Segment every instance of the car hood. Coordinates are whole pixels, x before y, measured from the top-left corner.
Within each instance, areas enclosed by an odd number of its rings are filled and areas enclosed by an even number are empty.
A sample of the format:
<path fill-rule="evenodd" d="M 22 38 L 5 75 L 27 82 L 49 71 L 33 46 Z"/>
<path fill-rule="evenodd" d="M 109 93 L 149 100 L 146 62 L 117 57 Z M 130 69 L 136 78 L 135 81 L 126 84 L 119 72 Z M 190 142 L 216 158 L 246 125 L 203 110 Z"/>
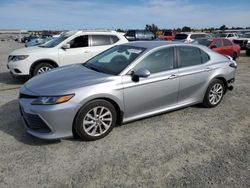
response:
<path fill-rule="evenodd" d="M 39 96 L 49 96 L 67 94 L 73 90 L 78 89 L 82 87 L 103 83 L 112 80 L 110 75 L 94 71 L 87 68 L 80 64 L 75 64 L 54 69 L 46 73 L 36 76 L 28 81 L 24 85 L 21 89 L 21 92 L 26 90 Z"/>
<path fill-rule="evenodd" d="M 39 54 L 44 52 L 45 54 L 48 50 L 48 52 L 51 51 L 51 48 L 44 48 L 36 46 L 34 47 L 24 48 L 18 49 L 12 52 L 10 55 L 27 55 L 35 53 L 39 53 Z"/>

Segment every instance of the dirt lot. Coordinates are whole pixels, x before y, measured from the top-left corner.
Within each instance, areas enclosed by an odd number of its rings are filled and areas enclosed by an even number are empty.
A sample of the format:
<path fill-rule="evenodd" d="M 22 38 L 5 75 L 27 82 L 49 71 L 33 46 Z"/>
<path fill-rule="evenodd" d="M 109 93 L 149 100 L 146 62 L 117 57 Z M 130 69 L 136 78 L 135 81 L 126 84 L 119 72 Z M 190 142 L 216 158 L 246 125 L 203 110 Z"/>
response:
<path fill-rule="evenodd" d="M 21 122 L 17 104 L 18 88 L 24 81 L 17 80 L 11 77 L 6 68 L 7 55 L 14 49 L 22 47 L 22 45 L 14 42 L 0 42 L 0 187 L 108 187 L 191 187 L 250 187 L 250 57 L 246 57 L 243 53 L 238 62 L 238 71 L 234 90 L 227 93 L 222 103 L 214 109 L 206 109 L 199 106 L 195 106 L 131 123 L 115 128 L 110 135 L 101 140 L 93 142 L 87 142 L 71 139 L 64 139 L 60 141 L 46 141 L 38 139 L 26 134 Z"/>

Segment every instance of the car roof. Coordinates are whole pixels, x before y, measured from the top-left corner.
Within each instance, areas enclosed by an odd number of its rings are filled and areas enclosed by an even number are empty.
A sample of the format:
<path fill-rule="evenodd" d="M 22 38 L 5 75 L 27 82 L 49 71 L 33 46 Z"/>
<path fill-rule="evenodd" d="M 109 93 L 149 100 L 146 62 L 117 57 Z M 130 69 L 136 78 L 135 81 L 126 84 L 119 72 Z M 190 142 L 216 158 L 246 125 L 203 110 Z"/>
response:
<path fill-rule="evenodd" d="M 164 46 L 172 45 L 177 44 L 185 44 L 181 42 L 162 41 L 138 41 L 134 42 L 130 42 L 122 45 L 124 45 L 136 47 L 147 48 L 148 50 L 159 47 Z"/>

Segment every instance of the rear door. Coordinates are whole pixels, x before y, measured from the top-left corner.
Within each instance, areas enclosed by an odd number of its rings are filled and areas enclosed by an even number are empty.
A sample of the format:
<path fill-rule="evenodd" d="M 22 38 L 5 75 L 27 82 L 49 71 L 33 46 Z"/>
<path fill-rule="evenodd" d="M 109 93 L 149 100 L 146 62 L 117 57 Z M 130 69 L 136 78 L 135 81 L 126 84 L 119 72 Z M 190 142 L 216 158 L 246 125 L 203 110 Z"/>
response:
<path fill-rule="evenodd" d="M 179 92 L 178 103 L 182 105 L 193 103 L 202 100 L 205 91 L 207 86 L 208 78 L 211 73 L 212 69 L 207 62 L 209 62 L 209 56 L 203 51 L 196 47 L 190 46 L 179 46 L 177 47 L 178 55 L 178 61 L 179 71 L 178 75 L 180 80 L 180 85 Z"/>
<path fill-rule="evenodd" d="M 89 53 L 91 57 L 93 57 L 98 54 L 109 48 L 113 46 L 113 44 L 117 42 L 120 39 L 117 36 L 113 35 L 90 35 L 90 45 L 91 47 L 88 53 Z"/>

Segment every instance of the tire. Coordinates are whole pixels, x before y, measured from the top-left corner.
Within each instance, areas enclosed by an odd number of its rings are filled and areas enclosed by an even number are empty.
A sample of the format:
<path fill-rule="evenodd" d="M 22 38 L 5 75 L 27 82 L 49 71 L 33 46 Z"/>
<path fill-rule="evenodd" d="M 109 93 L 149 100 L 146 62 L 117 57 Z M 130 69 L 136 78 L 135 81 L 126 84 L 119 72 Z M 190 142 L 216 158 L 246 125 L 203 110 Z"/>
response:
<path fill-rule="evenodd" d="M 204 97 L 203 104 L 203 106 L 208 107 L 206 108 L 211 108 L 217 106 L 222 100 L 225 93 L 225 86 L 223 82 L 221 80 L 215 79 L 208 87 L 206 93 Z"/>
<path fill-rule="evenodd" d="M 115 125 L 116 124 L 117 114 L 116 110 L 113 105 L 109 102 L 105 100 L 97 99 L 99 100 L 95 100 L 91 101 L 82 107 L 76 116 L 75 122 L 74 124 L 74 128 L 76 132 L 80 137 L 82 139 L 86 141 L 92 141 L 100 139 L 104 137 L 109 134 Z"/>
<path fill-rule="evenodd" d="M 36 65 L 32 73 L 32 76 L 35 76 L 46 72 L 54 68 L 55 68 L 52 64 L 48 63 L 47 63 L 43 62 L 45 63 L 40 63 Z"/>
<path fill-rule="evenodd" d="M 246 55 L 249 56 L 250 56 L 250 50 L 246 50 Z"/>

